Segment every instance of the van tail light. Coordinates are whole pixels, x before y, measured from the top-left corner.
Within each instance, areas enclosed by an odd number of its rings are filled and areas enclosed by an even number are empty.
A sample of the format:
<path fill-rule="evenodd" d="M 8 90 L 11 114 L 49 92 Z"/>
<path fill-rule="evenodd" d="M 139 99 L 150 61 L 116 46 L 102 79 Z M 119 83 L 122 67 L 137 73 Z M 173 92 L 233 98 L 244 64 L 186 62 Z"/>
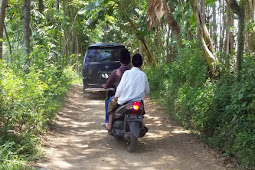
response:
<path fill-rule="evenodd" d="M 134 111 L 138 111 L 140 108 L 140 102 L 133 102 L 132 108 Z"/>

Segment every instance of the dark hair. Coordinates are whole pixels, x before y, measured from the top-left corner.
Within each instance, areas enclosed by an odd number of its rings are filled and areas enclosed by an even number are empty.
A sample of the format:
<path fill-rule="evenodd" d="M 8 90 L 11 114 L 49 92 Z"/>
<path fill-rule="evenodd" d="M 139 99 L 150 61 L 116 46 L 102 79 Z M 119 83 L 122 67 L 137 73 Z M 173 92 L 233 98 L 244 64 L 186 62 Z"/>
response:
<path fill-rule="evenodd" d="M 124 64 L 127 64 L 127 66 L 130 62 L 130 54 L 128 50 L 126 49 L 122 49 L 120 55 L 120 62 Z"/>
<path fill-rule="evenodd" d="M 138 53 L 134 55 L 132 59 L 132 63 L 135 67 L 139 67 L 142 66 L 143 62 L 142 56 Z"/>

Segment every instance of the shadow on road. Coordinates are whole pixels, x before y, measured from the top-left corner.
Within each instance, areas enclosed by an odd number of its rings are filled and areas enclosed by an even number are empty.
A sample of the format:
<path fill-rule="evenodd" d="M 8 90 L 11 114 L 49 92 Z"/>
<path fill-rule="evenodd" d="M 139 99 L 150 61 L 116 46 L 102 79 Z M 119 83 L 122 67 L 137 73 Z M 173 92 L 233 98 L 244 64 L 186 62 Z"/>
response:
<path fill-rule="evenodd" d="M 149 131 L 143 138 L 139 139 L 138 147 L 135 153 L 128 153 L 125 148 L 125 143 L 116 141 L 113 137 L 107 134 L 107 131 L 102 128 L 100 124 L 104 121 L 104 98 L 103 94 L 85 97 L 81 94 L 82 87 L 78 86 L 69 92 L 66 103 L 57 117 L 50 134 L 45 142 L 46 158 L 38 162 L 38 166 L 53 169 L 156 169 L 214 169 L 226 169 L 221 158 L 214 152 L 192 137 L 190 133 L 174 123 L 164 112 L 149 100 L 145 100 L 146 113 L 145 122 L 149 129 Z"/>

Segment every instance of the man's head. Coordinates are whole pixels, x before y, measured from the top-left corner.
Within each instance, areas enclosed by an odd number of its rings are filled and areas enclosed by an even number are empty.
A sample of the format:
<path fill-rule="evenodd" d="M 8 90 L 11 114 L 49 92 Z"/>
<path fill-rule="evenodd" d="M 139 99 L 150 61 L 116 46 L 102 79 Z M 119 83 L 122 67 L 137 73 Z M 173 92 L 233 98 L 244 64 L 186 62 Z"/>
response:
<path fill-rule="evenodd" d="M 121 51 L 120 58 L 120 62 L 123 64 L 128 65 L 130 62 L 130 54 L 128 50 L 126 49 L 122 49 Z"/>
<path fill-rule="evenodd" d="M 141 67 L 143 63 L 143 61 L 142 56 L 138 53 L 134 55 L 132 59 L 132 63 L 134 67 Z"/>

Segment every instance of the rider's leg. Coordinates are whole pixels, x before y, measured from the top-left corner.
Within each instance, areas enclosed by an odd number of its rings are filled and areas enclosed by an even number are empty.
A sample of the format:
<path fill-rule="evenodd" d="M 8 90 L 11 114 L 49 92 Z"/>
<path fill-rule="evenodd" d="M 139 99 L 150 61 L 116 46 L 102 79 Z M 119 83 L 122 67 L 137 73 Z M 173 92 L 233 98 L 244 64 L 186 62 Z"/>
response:
<path fill-rule="evenodd" d="M 114 96 L 110 97 L 106 102 L 105 113 L 105 123 L 108 123 L 109 122 L 108 111 L 109 104 L 111 100 L 112 100 Z"/>
<path fill-rule="evenodd" d="M 109 114 L 109 121 L 107 125 L 106 123 L 106 128 L 109 130 L 111 130 L 113 121 L 113 113 Z"/>
<path fill-rule="evenodd" d="M 111 130 L 113 121 L 113 114 L 114 110 L 118 107 L 117 98 L 118 97 L 113 97 L 110 101 L 108 107 L 108 111 L 109 121 L 106 125 L 106 128 L 109 130 Z"/>

